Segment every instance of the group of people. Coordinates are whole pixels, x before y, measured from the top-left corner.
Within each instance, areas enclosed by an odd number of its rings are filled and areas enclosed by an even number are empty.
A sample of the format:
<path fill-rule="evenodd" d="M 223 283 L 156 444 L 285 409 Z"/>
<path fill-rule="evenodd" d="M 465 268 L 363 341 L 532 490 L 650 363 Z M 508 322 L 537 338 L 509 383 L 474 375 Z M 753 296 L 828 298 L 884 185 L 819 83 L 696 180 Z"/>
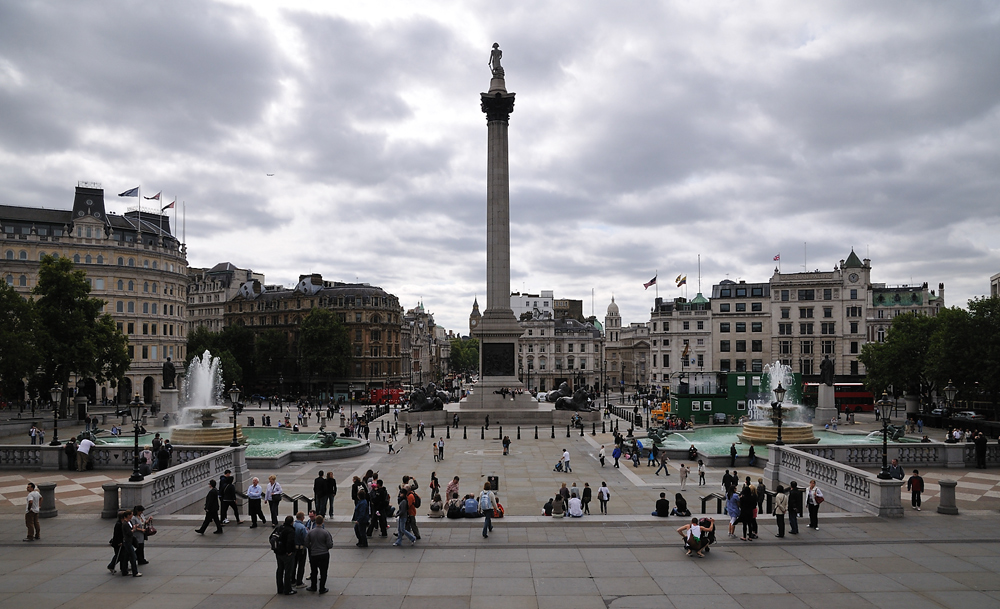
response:
<path fill-rule="evenodd" d="M 143 505 L 137 505 L 130 509 L 119 512 L 114 527 L 112 537 L 109 543 L 114 551 L 113 557 L 107 568 L 112 575 L 117 574 L 116 565 L 122 576 L 142 577 L 137 567 L 148 564 L 144 550 L 146 538 L 156 533 L 152 523 L 152 518 L 145 516 Z"/>
<path fill-rule="evenodd" d="M 553 497 L 549 498 L 542 508 L 542 515 L 558 518 L 567 517 L 580 518 L 591 513 L 589 507 L 593 497 L 593 490 L 586 481 L 581 489 L 575 481 L 569 488 L 564 481 Z M 601 513 L 606 515 L 608 502 L 611 494 L 606 482 L 602 482 L 597 492 Z"/>

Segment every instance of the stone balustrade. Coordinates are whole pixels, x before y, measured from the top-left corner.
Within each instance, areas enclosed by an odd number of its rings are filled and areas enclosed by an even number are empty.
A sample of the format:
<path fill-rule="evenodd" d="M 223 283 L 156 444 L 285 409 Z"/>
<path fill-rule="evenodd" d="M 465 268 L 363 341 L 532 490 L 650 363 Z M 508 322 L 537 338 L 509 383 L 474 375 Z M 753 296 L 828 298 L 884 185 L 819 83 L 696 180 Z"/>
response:
<path fill-rule="evenodd" d="M 34 469 L 45 470 L 70 469 L 63 446 L 35 445 L 0 445 L 0 469 Z M 90 457 L 94 470 L 133 470 L 133 446 L 111 445 L 97 445 L 91 449 Z M 223 447 L 216 446 L 175 446 L 171 458 L 171 463 L 175 465 L 184 463 L 218 451 Z"/>
<path fill-rule="evenodd" d="M 144 505 L 147 514 L 169 514 L 203 501 L 209 489 L 208 480 L 217 479 L 228 469 L 234 473 L 236 488 L 245 488 L 248 484 L 248 470 L 245 457 L 246 446 L 238 447 L 215 447 L 213 452 L 176 464 L 165 470 L 146 476 L 144 480 L 139 482 L 119 482 L 121 507 Z"/>

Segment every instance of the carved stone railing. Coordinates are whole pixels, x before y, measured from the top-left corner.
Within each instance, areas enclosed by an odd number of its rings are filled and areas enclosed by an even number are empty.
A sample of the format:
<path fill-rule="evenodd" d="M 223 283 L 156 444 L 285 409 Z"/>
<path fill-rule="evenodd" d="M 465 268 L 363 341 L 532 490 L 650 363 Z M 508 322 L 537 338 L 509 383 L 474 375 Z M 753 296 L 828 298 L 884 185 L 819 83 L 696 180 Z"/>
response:
<path fill-rule="evenodd" d="M 36 445 L 0 445 L 0 469 L 71 469 L 70 465 L 75 466 L 75 454 L 71 465 L 62 446 Z M 133 470 L 133 446 L 114 445 L 95 445 L 90 452 L 90 460 L 95 470 Z M 221 450 L 219 446 L 175 446 L 171 456 L 171 464 L 178 465 Z"/>
<path fill-rule="evenodd" d="M 902 467 L 929 467 L 964 468 L 967 464 L 974 464 L 974 452 L 963 451 L 963 444 L 929 443 L 889 443 L 887 450 L 887 460 L 897 459 Z M 856 467 L 871 468 L 880 468 L 882 463 L 882 444 L 861 445 L 855 444 L 819 444 L 817 445 L 796 445 L 795 447 L 805 453 L 827 460 Z"/>
<path fill-rule="evenodd" d="M 836 449 L 845 447 L 818 447 L 814 445 L 794 446 L 770 446 L 768 463 L 763 474 L 771 489 L 780 484 L 787 486 L 793 480 L 797 482 L 800 488 L 807 488 L 809 480 L 815 480 L 825 498 L 833 505 L 850 512 L 858 512 L 888 517 L 902 517 L 901 490 L 902 480 L 879 480 L 875 475 L 845 464 L 835 457 L 841 456 Z M 879 451 L 879 464 L 881 464 L 881 455 Z"/>
<path fill-rule="evenodd" d="M 217 479 L 228 469 L 232 471 L 236 479 L 237 488 L 247 487 L 248 471 L 245 456 L 246 446 L 239 447 L 215 447 L 213 452 L 182 462 L 167 469 L 145 477 L 142 482 L 123 482 L 119 484 L 121 506 L 126 507 L 143 504 L 147 514 L 169 514 L 203 501 L 209 489 L 208 480 Z"/>

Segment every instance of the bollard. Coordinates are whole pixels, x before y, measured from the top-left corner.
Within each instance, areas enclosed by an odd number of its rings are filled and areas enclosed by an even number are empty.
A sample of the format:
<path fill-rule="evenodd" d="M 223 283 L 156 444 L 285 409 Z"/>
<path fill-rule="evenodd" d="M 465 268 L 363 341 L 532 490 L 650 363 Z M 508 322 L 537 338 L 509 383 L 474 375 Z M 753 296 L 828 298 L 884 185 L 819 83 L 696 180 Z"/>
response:
<path fill-rule="evenodd" d="M 607 433 L 606 430 L 606 425 L 605 421 L 602 420 L 602 434 Z"/>
<path fill-rule="evenodd" d="M 485 439 L 485 427 L 481 426 L 481 439 Z"/>
<path fill-rule="evenodd" d="M 537 440 L 538 438 L 538 425 L 534 426 L 534 439 Z"/>
<path fill-rule="evenodd" d="M 580 437 L 584 437 L 585 433 L 584 428 L 584 426 L 581 422 L 580 431 Z"/>
<path fill-rule="evenodd" d="M 435 436 L 435 429 L 434 425 L 432 425 L 431 430 L 430 437 L 434 438 Z"/>
<path fill-rule="evenodd" d="M 450 439 L 450 426 L 446 426 L 446 438 L 449 439 Z"/>
<path fill-rule="evenodd" d="M 551 431 L 551 438 L 554 439 L 555 437 L 554 430 L 554 426 L 553 424 Z"/>
<path fill-rule="evenodd" d="M 617 419 L 615 422 L 614 430 L 615 432 L 619 431 L 619 422 Z"/>
<path fill-rule="evenodd" d="M 498 425 L 498 433 L 497 440 L 501 440 L 503 437 L 503 430 L 502 425 Z"/>
<path fill-rule="evenodd" d="M 517 429 L 517 440 L 520 440 L 521 438 L 521 433 L 520 426 L 518 426 Z"/>
<path fill-rule="evenodd" d="M 467 426 L 463 426 L 463 439 L 467 439 Z"/>
<path fill-rule="evenodd" d="M 119 511 L 119 487 L 117 483 L 112 482 L 101 485 L 104 493 L 104 505 L 101 514 L 101 518 L 117 518 Z"/>
<path fill-rule="evenodd" d="M 592 425 L 592 436 L 596 436 L 596 422 L 593 422 Z"/>
<path fill-rule="evenodd" d="M 947 480 L 943 479 L 939 481 L 940 492 L 939 497 L 939 505 L 937 509 L 938 513 L 950 515 L 955 515 L 960 514 L 956 505 L 955 489 L 958 482 L 951 480 Z"/>
<path fill-rule="evenodd" d="M 36 485 L 41 495 L 41 502 L 39 516 L 41 518 L 50 518 L 58 516 L 58 511 L 55 504 L 55 493 L 56 483 L 52 482 L 43 482 Z"/>

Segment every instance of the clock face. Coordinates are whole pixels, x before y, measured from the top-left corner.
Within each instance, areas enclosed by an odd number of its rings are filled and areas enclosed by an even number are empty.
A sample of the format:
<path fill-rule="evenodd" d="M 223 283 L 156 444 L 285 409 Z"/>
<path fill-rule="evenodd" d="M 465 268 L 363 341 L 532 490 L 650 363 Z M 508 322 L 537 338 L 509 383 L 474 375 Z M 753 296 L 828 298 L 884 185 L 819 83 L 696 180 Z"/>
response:
<path fill-rule="evenodd" d="M 850 279 L 848 280 L 852 282 L 856 282 L 859 280 L 859 276 L 855 273 L 851 273 L 848 278 Z"/>

